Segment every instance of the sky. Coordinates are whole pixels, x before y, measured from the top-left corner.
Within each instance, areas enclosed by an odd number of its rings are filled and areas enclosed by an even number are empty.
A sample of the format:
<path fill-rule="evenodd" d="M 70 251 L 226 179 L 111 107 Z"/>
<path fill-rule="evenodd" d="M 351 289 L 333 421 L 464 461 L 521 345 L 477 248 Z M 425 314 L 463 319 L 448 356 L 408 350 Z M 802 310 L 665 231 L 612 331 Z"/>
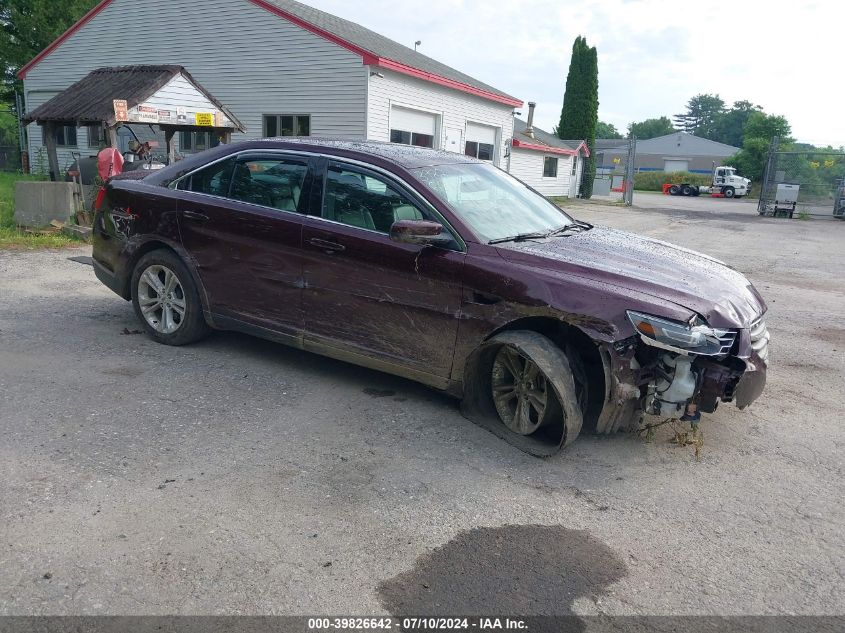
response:
<path fill-rule="evenodd" d="M 630 122 L 683 112 L 690 97 L 703 93 L 718 94 L 728 104 L 744 99 L 763 107 L 767 113 L 787 116 L 797 140 L 822 145 L 845 146 L 845 49 L 841 46 L 845 29 L 845 3 L 835 0 L 734 0 L 727 2 L 686 2 L 655 0 L 301 0 L 310 5 L 358 23 L 410 47 L 421 39 L 419 51 L 527 102 L 537 101 L 536 125 L 549 132 L 558 122 L 574 38 L 582 34 L 597 49 L 599 64 L 599 118 L 624 132 Z"/>

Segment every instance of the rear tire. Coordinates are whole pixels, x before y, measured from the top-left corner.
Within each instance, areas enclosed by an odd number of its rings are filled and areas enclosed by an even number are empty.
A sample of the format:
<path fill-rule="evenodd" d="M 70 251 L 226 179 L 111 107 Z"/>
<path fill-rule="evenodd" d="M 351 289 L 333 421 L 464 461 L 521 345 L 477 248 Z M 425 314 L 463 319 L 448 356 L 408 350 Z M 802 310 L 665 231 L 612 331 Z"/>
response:
<path fill-rule="evenodd" d="M 671 195 L 678 195 L 681 191 L 681 189 L 679 185 L 672 185 L 669 189 L 670 196 Z"/>
<path fill-rule="evenodd" d="M 210 331 L 203 314 L 202 305 L 197 288 L 189 271 L 180 258 L 172 251 L 161 249 L 145 254 L 135 266 L 131 283 L 133 307 L 138 318 L 151 338 L 163 344 L 177 346 L 189 344 L 204 338 Z"/>
<path fill-rule="evenodd" d="M 682 195 L 685 196 L 692 196 L 693 194 L 692 188 L 688 185 L 684 185 L 681 190 Z"/>

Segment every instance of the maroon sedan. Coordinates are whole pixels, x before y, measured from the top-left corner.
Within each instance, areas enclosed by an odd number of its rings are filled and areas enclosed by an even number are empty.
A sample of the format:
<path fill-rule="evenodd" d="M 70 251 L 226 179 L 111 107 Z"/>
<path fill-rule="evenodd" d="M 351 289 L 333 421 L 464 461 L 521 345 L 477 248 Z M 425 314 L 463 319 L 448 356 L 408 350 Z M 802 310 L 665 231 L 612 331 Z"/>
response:
<path fill-rule="evenodd" d="M 545 456 L 574 441 L 583 427 L 603 434 L 638 425 L 644 413 L 694 421 L 726 401 L 744 409 L 762 394 L 769 352 L 764 300 L 743 275 L 707 256 L 662 242 L 576 221 L 527 186 L 492 165 L 460 155 L 392 144 L 308 139 L 252 141 L 219 147 L 144 177 L 112 178 L 98 199 L 94 236 L 94 259 L 97 278 L 132 304 L 147 333 L 162 344 L 180 345 L 196 341 L 215 329 L 236 330 L 416 380 L 461 398 L 465 415 L 528 452 Z"/>

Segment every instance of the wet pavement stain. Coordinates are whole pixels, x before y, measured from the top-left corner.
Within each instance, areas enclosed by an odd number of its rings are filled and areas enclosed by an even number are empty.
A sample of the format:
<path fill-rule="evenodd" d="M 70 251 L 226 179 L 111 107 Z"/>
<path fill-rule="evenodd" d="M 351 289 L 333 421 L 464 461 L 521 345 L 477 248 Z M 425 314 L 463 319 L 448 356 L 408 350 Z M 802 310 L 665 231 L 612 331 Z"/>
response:
<path fill-rule="evenodd" d="M 431 616 L 508 614 L 526 616 L 571 616 L 575 598 L 597 596 L 627 574 L 627 568 L 614 551 L 586 531 L 567 529 L 561 526 L 507 525 L 495 528 L 477 528 L 463 532 L 444 545 L 420 557 L 412 569 L 380 584 L 377 592 L 384 607 L 395 616 L 416 615 Z"/>

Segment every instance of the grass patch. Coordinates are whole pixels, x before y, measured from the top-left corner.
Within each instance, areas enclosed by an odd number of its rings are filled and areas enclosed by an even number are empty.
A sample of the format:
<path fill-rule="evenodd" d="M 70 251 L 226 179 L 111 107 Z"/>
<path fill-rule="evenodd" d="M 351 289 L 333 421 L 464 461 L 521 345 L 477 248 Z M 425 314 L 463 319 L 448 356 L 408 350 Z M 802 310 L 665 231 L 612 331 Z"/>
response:
<path fill-rule="evenodd" d="M 0 249 L 26 249 L 59 248 L 81 244 L 80 240 L 59 232 L 47 231 L 25 231 L 16 226 L 14 218 L 14 193 L 15 183 L 22 180 L 31 181 L 45 180 L 42 177 L 17 173 L 0 172 Z"/>

